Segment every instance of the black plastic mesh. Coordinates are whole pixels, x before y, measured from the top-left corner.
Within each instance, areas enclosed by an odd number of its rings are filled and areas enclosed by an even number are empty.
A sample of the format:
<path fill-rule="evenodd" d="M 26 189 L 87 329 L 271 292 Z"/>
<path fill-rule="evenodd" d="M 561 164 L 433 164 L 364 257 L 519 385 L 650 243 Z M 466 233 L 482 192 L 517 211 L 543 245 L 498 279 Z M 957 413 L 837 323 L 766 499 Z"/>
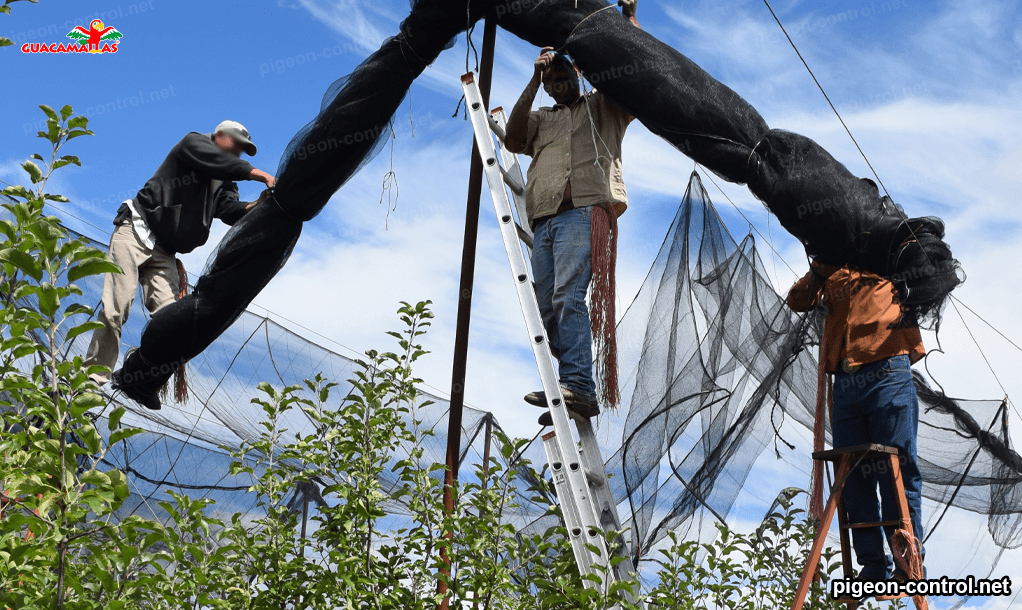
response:
<path fill-rule="evenodd" d="M 626 498 L 640 557 L 649 557 L 669 531 L 686 532 L 704 513 L 726 519 L 757 460 L 775 442 L 775 431 L 786 421 L 812 438 L 816 397 L 817 365 L 815 351 L 802 348 L 819 343 L 819 317 L 814 313 L 794 314 L 771 286 L 751 236 L 738 243 L 728 234 L 696 174 L 650 273 L 618 327 L 623 372 L 631 369 L 634 381 L 625 391 L 628 412 L 621 423 L 612 418 L 602 423 L 621 434 L 607 465 L 615 486 L 615 497 Z M 941 521 L 944 511 L 954 512 L 956 527 L 975 524 L 978 550 L 969 560 L 972 573 L 990 573 L 1002 549 L 1022 547 L 1022 460 L 1010 445 L 1005 408 L 1000 401 L 951 400 L 932 391 L 917 377 L 920 406 L 919 458 L 924 480 L 923 496 L 934 506 L 926 526 L 940 548 L 958 534 Z M 966 510 L 979 519 L 961 515 Z M 800 463 L 808 470 L 808 458 Z"/>

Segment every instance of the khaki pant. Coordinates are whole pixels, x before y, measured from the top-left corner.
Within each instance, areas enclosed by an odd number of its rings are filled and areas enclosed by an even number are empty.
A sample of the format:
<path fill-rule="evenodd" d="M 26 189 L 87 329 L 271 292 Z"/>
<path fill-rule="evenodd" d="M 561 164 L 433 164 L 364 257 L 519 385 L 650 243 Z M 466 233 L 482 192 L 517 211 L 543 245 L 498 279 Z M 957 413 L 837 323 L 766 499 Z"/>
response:
<path fill-rule="evenodd" d="M 94 331 L 84 365 L 102 365 L 114 370 L 119 355 L 122 326 L 127 321 L 137 285 L 141 284 L 146 308 L 152 313 L 175 301 L 179 280 L 175 259 L 158 245 L 153 249 L 148 248 L 136 235 L 129 220 L 121 223 L 112 235 L 109 252 L 112 260 L 122 268 L 123 275 L 107 274 L 104 278 L 102 305 L 96 319 L 105 326 Z M 92 374 L 91 379 L 102 385 L 110 380 L 111 372 Z"/>

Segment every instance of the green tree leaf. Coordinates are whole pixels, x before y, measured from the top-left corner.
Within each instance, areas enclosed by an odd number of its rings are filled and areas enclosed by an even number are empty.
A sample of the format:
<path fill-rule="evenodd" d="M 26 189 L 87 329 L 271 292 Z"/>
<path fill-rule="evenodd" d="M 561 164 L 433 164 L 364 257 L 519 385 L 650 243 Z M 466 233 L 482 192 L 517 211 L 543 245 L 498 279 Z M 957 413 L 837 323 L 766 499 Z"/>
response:
<path fill-rule="evenodd" d="M 92 131 L 88 130 L 76 130 L 71 132 L 67 135 L 66 140 L 68 141 L 74 138 L 85 135 L 96 135 Z"/>
<path fill-rule="evenodd" d="M 27 161 L 21 165 L 26 171 L 29 175 L 33 184 L 40 182 L 42 179 L 43 175 L 39 167 L 35 165 L 32 161 Z"/>
<path fill-rule="evenodd" d="M 13 197 L 18 196 L 16 197 L 28 198 L 29 196 L 28 192 L 23 186 L 17 185 L 7 187 L 1 191 L 4 194 Z"/>
<path fill-rule="evenodd" d="M 110 415 L 108 419 L 108 430 L 112 432 L 117 430 L 119 423 L 126 411 L 125 407 L 116 407 Z"/>
<path fill-rule="evenodd" d="M 55 122 L 59 122 L 60 120 L 56 112 L 50 107 L 47 105 L 43 104 L 38 106 L 49 118 Z"/>
<path fill-rule="evenodd" d="M 68 281 L 72 283 L 84 277 L 99 275 L 106 273 L 115 273 L 119 274 L 123 272 L 119 266 L 111 261 L 101 259 L 91 258 L 82 261 L 69 268 L 67 275 Z"/>
<path fill-rule="evenodd" d="M 43 138 L 48 140 L 55 145 L 58 145 L 60 141 L 61 131 L 59 123 L 53 119 L 47 121 L 48 129 Z"/>
<path fill-rule="evenodd" d="M 68 331 L 65 337 L 65 341 L 69 341 L 74 338 L 84 333 L 100 329 L 105 326 L 100 322 L 94 321 L 89 321 L 74 327 Z"/>
<path fill-rule="evenodd" d="M 81 163 L 78 157 L 73 155 L 66 155 L 57 160 L 53 165 L 53 169 L 56 169 L 65 166 L 69 164 L 74 164 L 80 167 Z"/>
<path fill-rule="evenodd" d="M 138 428 L 121 428 L 111 433 L 109 443 L 111 447 L 126 439 L 145 432 L 145 430 Z"/>
<path fill-rule="evenodd" d="M 29 276 L 38 281 L 42 280 L 42 266 L 29 254 L 13 248 L 8 248 L 0 251 L 0 261 L 13 265 Z"/>
<path fill-rule="evenodd" d="M 53 285 L 48 282 L 41 282 L 39 288 L 39 310 L 44 317 L 53 319 L 60 305 L 60 298 L 57 290 Z"/>

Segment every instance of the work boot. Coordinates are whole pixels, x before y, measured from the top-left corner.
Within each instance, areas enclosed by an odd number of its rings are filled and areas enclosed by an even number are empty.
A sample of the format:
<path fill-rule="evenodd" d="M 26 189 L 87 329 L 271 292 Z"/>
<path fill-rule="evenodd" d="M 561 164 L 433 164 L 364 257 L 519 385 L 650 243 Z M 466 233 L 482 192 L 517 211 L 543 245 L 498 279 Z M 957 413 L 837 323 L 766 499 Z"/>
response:
<path fill-rule="evenodd" d="M 582 406 L 582 412 L 595 407 L 595 415 L 599 413 L 597 398 L 583 395 L 567 388 L 561 387 L 561 392 L 566 404 L 570 405 L 573 404 Z M 524 401 L 532 405 L 544 408 L 548 407 L 545 391 L 541 390 L 525 394 Z M 588 417 L 592 415 L 585 415 Z"/>
<path fill-rule="evenodd" d="M 596 398 L 582 395 L 566 388 L 560 388 L 570 415 L 586 418 L 594 417 L 601 412 Z M 545 391 L 537 391 L 526 395 L 526 401 L 537 406 L 547 407 Z M 538 423 L 542 426 L 552 426 L 552 416 L 549 410 L 539 416 Z"/>

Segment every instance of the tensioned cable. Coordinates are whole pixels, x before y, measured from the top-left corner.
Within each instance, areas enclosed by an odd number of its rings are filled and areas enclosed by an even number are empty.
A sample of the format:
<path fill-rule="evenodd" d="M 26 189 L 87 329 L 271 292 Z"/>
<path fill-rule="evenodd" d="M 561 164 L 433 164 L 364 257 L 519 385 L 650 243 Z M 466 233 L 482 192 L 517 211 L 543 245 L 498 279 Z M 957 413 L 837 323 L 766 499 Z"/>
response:
<path fill-rule="evenodd" d="M 971 313 L 993 330 L 1010 344 L 1022 353 L 1022 348 L 1011 340 L 976 312 L 967 306 L 959 299 L 953 295 L 950 295 L 952 299 L 956 301 L 964 307 Z"/>
<path fill-rule="evenodd" d="M 825 98 L 865 161 L 885 193 L 889 195 L 886 188 L 883 184 L 878 175 L 849 129 L 843 119 L 818 80 L 799 51 L 772 8 L 769 4 L 768 0 L 764 0 L 764 2 L 798 56 Z"/>

